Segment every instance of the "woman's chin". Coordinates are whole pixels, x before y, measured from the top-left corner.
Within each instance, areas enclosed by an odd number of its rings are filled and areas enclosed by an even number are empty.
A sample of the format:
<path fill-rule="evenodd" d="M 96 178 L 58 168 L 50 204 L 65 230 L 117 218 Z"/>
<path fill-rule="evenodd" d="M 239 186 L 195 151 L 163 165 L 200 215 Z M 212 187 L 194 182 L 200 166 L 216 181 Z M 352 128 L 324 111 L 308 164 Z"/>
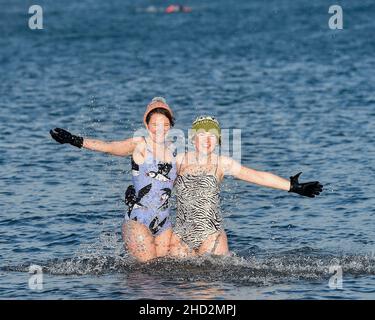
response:
<path fill-rule="evenodd" d="M 204 155 L 208 155 L 212 153 L 213 153 L 214 149 L 204 149 L 206 148 L 200 149 L 199 148 L 197 149 L 200 154 Z"/>
<path fill-rule="evenodd" d="M 165 142 L 165 136 L 156 138 L 156 137 L 151 135 L 151 138 L 154 143 L 161 144 Z"/>

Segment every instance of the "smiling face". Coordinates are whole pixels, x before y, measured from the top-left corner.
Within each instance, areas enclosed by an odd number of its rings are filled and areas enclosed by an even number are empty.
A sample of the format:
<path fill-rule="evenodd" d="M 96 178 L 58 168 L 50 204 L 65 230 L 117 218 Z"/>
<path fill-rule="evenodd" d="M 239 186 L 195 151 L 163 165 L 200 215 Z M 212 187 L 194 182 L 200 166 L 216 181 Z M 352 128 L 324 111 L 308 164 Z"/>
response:
<path fill-rule="evenodd" d="M 194 135 L 193 139 L 195 147 L 195 149 L 199 152 L 197 153 L 202 153 L 207 155 L 213 152 L 217 144 L 217 138 L 215 134 L 205 131 L 199 131 Z"/>
<path fill-rule="evenodd" d="M 169 119 L 164 115 L 159 113 L 155 113 L 151 115 L 150 120 L 147 125 L 147 128 L 151 137 L 154 142 L 159 143 L 163 143 L 167 134 L 171 127 Z"/>

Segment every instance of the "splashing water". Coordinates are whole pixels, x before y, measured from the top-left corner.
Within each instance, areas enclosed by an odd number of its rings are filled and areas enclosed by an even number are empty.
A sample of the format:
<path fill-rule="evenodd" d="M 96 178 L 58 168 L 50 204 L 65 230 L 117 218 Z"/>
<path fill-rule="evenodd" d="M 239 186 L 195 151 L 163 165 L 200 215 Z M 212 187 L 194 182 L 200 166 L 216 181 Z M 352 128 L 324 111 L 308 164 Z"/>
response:
<path fill-rule="evenodd" d="M 62 259 L 54 259 L 40 264 L 45 273 L 53 275 L 102 275 L 110 273 L 121 273 L 127 275 L 134 273 L 143 273 L 159 278 L 180 281 L 218 281 L 237 284 L 260 286 L 302 280 L 312 280 L 327 279 L 331 276 L 330 267 L 337 266 L 342 268 L 343 274 L 352 276 L 375 275 L 375 257 L 371 255 L 352 255 L 344 254 L 336 256 L 330 254 L 326 254 L 308 247 L 274 254 L 261 252 L 245 257 L 232 252 L 230 256 L 221 257 L 209 255 L 197 258 L 179 259 L 165 257 L 156 259 L 146 263 L 139 263 L 122 250 L 122 242 L 116 233 L 103 232 L 95 243 L 81 246 L 72 258 Z M 29 272 L 29 264 L 24 265 L 3 267 L 3 271 Z"/>

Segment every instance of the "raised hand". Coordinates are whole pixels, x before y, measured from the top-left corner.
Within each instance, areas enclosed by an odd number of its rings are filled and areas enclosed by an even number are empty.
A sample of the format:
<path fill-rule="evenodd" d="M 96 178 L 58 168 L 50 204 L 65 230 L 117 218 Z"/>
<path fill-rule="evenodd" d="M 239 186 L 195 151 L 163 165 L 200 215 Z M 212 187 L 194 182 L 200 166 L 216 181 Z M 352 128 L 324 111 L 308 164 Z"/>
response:
<path fill-rule="evenodd" d="M 319 181 L 308 182 L 304 183 L 300 183 L 299 184 L 298 179 L 302 172 L 300 172 L 294 176 L 291 176 L 290 179 L 291 184 L 290 189 L 288 192 L 292 192 L 300 194 L 300 195 L 309 197 L 313 198 L 317 195 L 319 195 L 321 191 L 322 193 L 323 187 L 323 185 L 319 183 Z"/>
<path fill-rule="evenodd" d="M 68 143 L 79 148 L 82 148 L 83 144 L 83 138 L 79 136 L 73 135 L 69 132 L 63 129 L 59 128 L 54 128 L 56 129 L 50 130 L 50 134 L 54 140 L 62 144 Z"/>

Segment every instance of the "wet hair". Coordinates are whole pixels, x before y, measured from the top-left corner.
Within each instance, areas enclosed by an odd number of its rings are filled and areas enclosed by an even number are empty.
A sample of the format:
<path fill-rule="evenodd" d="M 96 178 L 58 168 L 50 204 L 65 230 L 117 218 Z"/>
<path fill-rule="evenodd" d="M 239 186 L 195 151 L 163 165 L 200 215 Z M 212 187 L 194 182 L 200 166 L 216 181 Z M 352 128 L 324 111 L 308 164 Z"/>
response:
<path fill-rule="evenodd" d="M 170 126 L 173 127 L 175 123 L 175 119 L 172 116 L 169 111 L 163 108 L 155 108 L 148 113 L 146 117 L 146 123 L 148 124 L 150 120 L 152 115 L 156 113 L 162 114 L 163 115 L 167 117 L 170 123 Z"/>

